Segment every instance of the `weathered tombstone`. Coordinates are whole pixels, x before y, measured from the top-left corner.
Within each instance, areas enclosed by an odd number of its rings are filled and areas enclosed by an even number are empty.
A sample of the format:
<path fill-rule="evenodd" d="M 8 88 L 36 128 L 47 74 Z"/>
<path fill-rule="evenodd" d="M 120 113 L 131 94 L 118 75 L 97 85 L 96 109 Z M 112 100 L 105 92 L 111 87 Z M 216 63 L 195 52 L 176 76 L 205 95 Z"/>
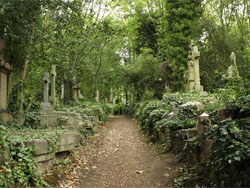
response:
<path fill-rule="evenodd" d="M 7 91 L 8 79 L 8 75 L 12 69 L 12 68 L 9 63 L 5 62 L 0 55 L 0 107 L 1 119 L 7 122 L 8 121 L 10 120 L 10 117 L 6 110 L 7 108 L 7 96 L 8 92 Z"/>
<path fill-rule="evenodd" d="M 56 104 L 56 66 L 54 65 L 52 65 L 51 78 L 52 82 L 51 83 L 51 96 L 53 104 Z"/>
<path fill-rule="evenodd" d="M 228 67 L 226 75 L 226 79 L 230 80 L 236 78 L 241 78 L 239 75 L 239 73 L 236 62 L 236 56 L 234 52 L 232 52 L 230 56 L 231 65 Z"/>
<path fill-rule="evenodd" d="M 53 113 L 53 109 L 49 101 L 49 83 L 50 81 L 49 76 L 49 72 L 46 72 L 43 78 L 44 83 L 44 87 L 43 102 L 41 103 L 42 111 L 47 114 L 51 114 Z"/>
<path fill-rule="evenodd" d="M 100 100 L 100 93 L 99 89 L 97 89 L 96 94 L 96 102 L 98 102 L 99 104 Z"/>
<path fill-rule="evenodd" d="M 186 89 L 187 91 L 191 91 L 195 90 L 201 92 L 203 91 L 203 86 L 201 86 L 200 81 L 200 76 L 199 63 L 200 53 L 198 49 L 198 45 L 197 47 L 192 39 L 191 42 L 189 46 L 190 49 L 188 57 L 188 62 L 187 83 Z"/>

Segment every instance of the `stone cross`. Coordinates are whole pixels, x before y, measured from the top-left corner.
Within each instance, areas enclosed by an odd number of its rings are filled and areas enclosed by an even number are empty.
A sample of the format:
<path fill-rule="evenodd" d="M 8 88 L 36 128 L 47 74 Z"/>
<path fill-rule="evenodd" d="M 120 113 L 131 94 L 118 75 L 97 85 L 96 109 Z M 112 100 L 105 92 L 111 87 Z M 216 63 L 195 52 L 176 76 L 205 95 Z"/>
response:
<path fill-rule="evenodd" d="M 49 100 L 49 96 L 48 98 L 49 92 L 49 83 L 50 81 L 49 76 L 49 72 L 46 72 L 43 78 L 44 84 L 44 95 L 43 102 L 48 102 Z"/>
<path fill-rule="evenodd" d="M 199 63 L 200 53 L 198 49 L 198 45 L 197 47 L 192 39 L 191 42 L 189 46 L 190 50 L 188 56 L 188 68 L 187 77 L 188 81 L 186 90 L 189 91 L 195 90 L 199 91 L 203 91 L 203 86 L 201 86 L 200 81 L 200 74 Z"/>
<path fill-rule="evenodd" d="M 51 83 L 51 97 L 54 105 L 56 102 L 56 65 L 52 65 L 51 78 L 52 82 Z"/>

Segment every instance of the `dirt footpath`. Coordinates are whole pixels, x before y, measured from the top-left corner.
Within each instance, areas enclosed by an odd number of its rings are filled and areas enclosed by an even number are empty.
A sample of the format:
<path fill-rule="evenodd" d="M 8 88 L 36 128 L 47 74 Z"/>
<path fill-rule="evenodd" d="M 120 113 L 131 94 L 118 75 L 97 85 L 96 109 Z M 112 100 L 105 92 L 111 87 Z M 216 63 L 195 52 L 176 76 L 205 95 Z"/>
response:
<path fill-rule="evenodd" d="M 106 125 L 102 127 L 98 134 L 87 143 L 87 145 L 82 148 L 79 154 L 79 158 L 81 166 L 75 169 L 71 180 L 68 180 L 68 186 L 64 187 L 81 188 L 103 188 L 107 187 L 122 188 L 145 188 L 168 187 L 173 187 L 173 181 L 175 176 L 177 175 L 176 162 L 173 156 L 169 154 L 160 154 L 155 145 L 147 141 L 146 137 L 141 132 L 135 122 L 131 118 L 122 116 L 113 116 L 110 121 Z"/>

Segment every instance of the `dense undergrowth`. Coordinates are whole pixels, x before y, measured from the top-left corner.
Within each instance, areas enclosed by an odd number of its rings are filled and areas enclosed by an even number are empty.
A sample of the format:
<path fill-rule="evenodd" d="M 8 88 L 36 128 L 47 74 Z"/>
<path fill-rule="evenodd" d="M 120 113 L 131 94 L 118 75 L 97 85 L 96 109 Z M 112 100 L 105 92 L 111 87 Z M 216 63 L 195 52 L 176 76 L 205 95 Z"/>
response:
<path fill-rule="evenodd" d="M 33 155 L 36 150 L 32 147 L 27 147 L 23 144 L 29 139 L 46 139 L 49 143 L 51 152 L 55 152 L 57 150 L 56 145 L 56 134 L 63 133 L 69 131 L 58 122 L 55 128 L 55 134 L 49 134 L 46 127 L 40 127 L 40 106 L 36 103 L 32 103 L 30 107 L 24 112 L 22 120 L 17 118 L 9 124 L 0 121 L 0 187 L 46 187 L 50 186 L 37 174 L 36 169 L 38 164 L 33 159 Z M 110 109 L 108 105 L 94 102 L 82 101 L 75 101 L 67 106 L 64 106 L 58 103 L 57 110 L 62 110 L 68 112 L 75 112 L 85 114 L 86 117 L 91 116 L 99 117 L 98 124 L 102 124 L 108 120 L 108 116 Z M 83 125 L 80 129 L 82 143 L 84 143 L 84 139 L 94 133 L 94 129 L 88 129 L 84 126 L 90 121 L 85 119 Z"/>
<path fill-rule="evenodd" d="M 182 130 L 197 127 L 200 115 L 205 112 L 210 115 L 211 125 L 205 133 L 207 140 L 213 140 L 212 148 L 209 160 L 199 161 L 199 165 L 189 164 L 189 171 L 195 171 L 196 177 L 191 175 L 184 170 L 185 173 L 180 173 L 181 177 L 176 182 L 177 187 L 183 187 L 187 186 L 188 179 L 196 179 L 196 184 L 204 185 L 210 187 L 250 187 L 250 181 L 249 175 L 250 167 L 250 91 L 249 82 L 245 82 L 239 81 L 233 81 L 223 88 L 218 90 L 215 94 L 201 93 L 184 93 L 166 94 L 162 100 L 150 100 L 137 103 L 127 107 L 126 111 L 137 119 L 143 129 L 155 142 L 158 138 L 158 134 L 160 129 L 168 128 L 172 131 Z M 226 119 L 220 119 L 219 114 L 219 110 L 226 107 Z M 186 149 L 176 154 L 184 156 L 190 154 Z M 194 142 L 196 147 L 195 152 L 200 151 L 200 146 L 199 142 Z M 196 105 L 187 105 L 188 102 L 200 102 Z"/>

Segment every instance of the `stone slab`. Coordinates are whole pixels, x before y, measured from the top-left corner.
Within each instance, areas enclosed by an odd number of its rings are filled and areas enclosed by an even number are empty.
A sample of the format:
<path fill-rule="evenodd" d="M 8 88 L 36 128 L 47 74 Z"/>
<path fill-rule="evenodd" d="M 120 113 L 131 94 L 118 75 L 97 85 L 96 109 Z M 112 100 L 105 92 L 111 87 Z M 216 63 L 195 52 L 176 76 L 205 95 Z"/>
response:
<path fill-rule="evenodd" d="M 51 168 L 53 164 L 53 160 L 49 160 L 47 161 L 41 162 L 39 163 L 37 168 L 35 169 L 38 174 L 42 175 L 43 174 Z"/>
<path fill-rule="evenodd" d="M 40 116 L 41 122 L 40 120 L 40 125 L 44 127 L 48 127 L 53 126 L 53 127 L 56 126 L 57 121 L 58 117 L 55 115 L 42 115 Z"/>
<path fill-rule="evenodd" d="M 58 134 L 57 137 L 57 144 L 58 146 L 65 145 L 74 144 L 76 145 L 80 143 L 80 134 L 74 133 L 64 133 L 62 134 Z"/>
<path fill-rule="evenodd" d="M 35 156 L 36 155 L 46 154 L 49 153 L 48 142 L 47 140 L 43 139 L 29 139 L 28 141 L 27 139 L 26 147 L 33 146 L 36 148 Z"/>
<path fill-rule="evenodd" d="M 35 156 L 32 158 L 37 162 L 42 162 L 51 160 L 55 158 L 55 154 L 53 153 L 48 153 L 46 154 Z"/>
<path fill-rule="evenodd" d="M 70 151 L 74 149 L 75 145 L 76 144 L 69 144 L 67 145 L 58 145 L 57 148 L 57 152 L 59 152 Z"/>

